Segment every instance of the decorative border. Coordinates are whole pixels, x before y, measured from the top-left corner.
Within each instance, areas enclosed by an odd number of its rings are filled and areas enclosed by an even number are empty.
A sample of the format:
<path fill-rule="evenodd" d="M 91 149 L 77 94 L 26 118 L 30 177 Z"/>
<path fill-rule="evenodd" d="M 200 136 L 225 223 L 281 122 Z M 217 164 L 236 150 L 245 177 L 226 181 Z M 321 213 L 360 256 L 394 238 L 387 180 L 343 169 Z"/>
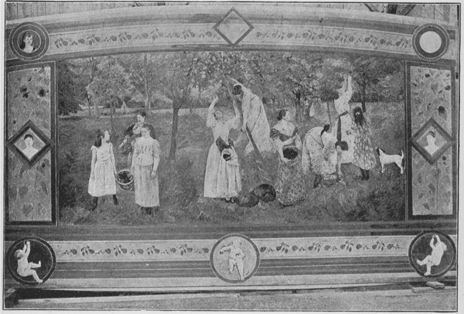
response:
<path fill-rule="evenodd" d="M 421 67 L 450 70 L 451 75 L 451 106 L 452 110 L 451 133 L 452 144 L 451 146 L 453 159 L 452 162 L 452 173 L 457 173 L 455 169 L 458 169 L 458 157 L 456 153 L 457 149 L 457 144 L 455 138 L 455 134 L 457 134 L 457 129 L 456 122 L 459 117 L 459 109 L 456 105 L 456 83 L 455 76 L 456 78 L 455 68 L 451 66 L 406 61 L 405 66 L 406 108 L 406 126 L 405 131 L 411 145 L 408 145 L 407 152 L 407 165 L 405 174 L 410 178 L 411 177 L 412 161 L 412 151 L 413 147 L 419 146 L 421 150 L 420 145 L 414 145 L 412 130 L 412 120 L 411 116 L 412 112 L 411 88 L 409 83 L 411 82 L 411 67 Z M 452 175 L 453 192 L 452 199 L 454 200 L 453 205 L 453 211 L 452 215 L 414 215 L 413 210 L 413 196 L 412 192 L 413 188 L 413 184 L 412 180 L 408 180 L 406 187 L 406 191 L 408 199 L 407 204 L 406 221 L 411 220 L 424 220 L 457 219 L 456 210 L 458 202 L 457 199 L 457 175 Z M 444 134 L 449 134 L 445 131 L 444 129 Z"/>
<path fill-rule="evenodd" d="M 6 78 L 5 87 L 8 83 L 8 73 L 21 70 L 46 66 L 50 67 L 50 116 L 51 134 L 50 138 L 51 142 L 50 150 L 51 160 L 51 207 L 51 219 L 46 221 L 9 221 L 9 213 L 7 209 L 4 212 L 5 225 L 56 225 L 58 190 L 57 192 L 58 177 L 56 169 L 56 161 L 57 157 L 56 152 L 57 151 L 55 143 L 57 142 L 56 121 L 56 78 L 55 61 L 52 62 L 38 63 L 15 66 L 7 67 L 5 69 L 5 76 Z M 4 195 L 8 195 L 8 178 L 7 171 L 5 171 L 4 180 Z M 8 170 L 8 150 L 4 148 L 4 169 Z M 4 126 L 8 126 L 8 111 L 5 105 Z M 8 143 L 8 128 L 6 128 L 4 134 L 4 143 Z M 4 197 L 4 208 L 8 208 L 8 197 Z M 5 93 L 5 104 L 8 104 L 8 93 Z"/>
<path fill-rule="evenodd" d="M 435 61 L 441 58 L 447 51 L 449 47 L 450 37 L 448 33 L 444 28 L 439 25 L 435 24 L 424 24 L 426 25 L 419 26 L 414 32 L 412 39 L 413 46 L 414 50 L 422 59 L 430 61 Z M 426 53 L 420 45 L 420 39 L 423 34 L 432 30 L 434 33 L 438 34 L 441 40 L 441 45 L 437 51 L 432 53 Z"/>
<path fill-rule="evenodd" d="M 49 60 L 54 60 L 120 53 L 132 53 L 136 52 L 196 49 L 222 49 L 235 48 L 265 50 L 283 49 L 320 51 L 330 49 L 335 51 L 387 56 L 392 58 L 418 60 L 422 58 L 414 50 L 412 37 L 414 31 L 421 27 L 422 20 L 391 15 L 351 12 L 337 9 L 301 8 L 290 6 L 235 5 L 213 4 L 207 7 L 167 7 L 147 8 L 121 9 L 105 10 L 103 17 L 89 11 L 86 21 L 81 20 L 79 14 L 56 15 L 51 21 L 48 17 L 36 19 L 46 26 L 50 33 L 50 48 L 45 57 Z M 233 11 L 251 28 L 244 34 L 233 44 L 216 29 L 220 24 Z M 455 65 L 459 49 L 456 37 L 457 27 L 444 23 L 439 28 L 443 31 L 448 43 L 440 62 Z M 17 64 L 21 60 L 15 60 L 10 48 L 6 52 L 8 64 Z M 239 12 L 246 13 L 247 19 L 243 18 Z M 16 23 L 12 22 L 7 27 L 14 27 Z M 12 31 L 8 28 L 7 34 Z M 148 37 L 139 37 L 144 34 Z M 103 24 L 104 28 L 97 26 Z"/>
<path fill-rule="evenodd" d="M 194 240 L 186 240 L 180 241 L 167 240 L 165 241 L 90 241 L 50 242 L 55 249 L 57 256 L 59 262 L 75 262 L 98 261 L 188 261 L 208 260 L 213 246 L 214 242 L 210 240 L 192 241 Z"/>
<path fill-rule="evenodd" d="M 49 38 L 47 30 L 42 26 L 36 23 L 29 22 L 20 24 L 15 27 L 10 34 L 9 39 L 9 43 L 12 50 L 15 55 L 19 58 L 23 60 L 35 60 L 39 59 L 46 54 L 49 46 Z M 18 43 L 19 37 L 26 32 L 32 32 L 38 37 L 39 41 L 39 45 L 35 49 L 35 50 L 29 53 L 22 50 Z"/>
<path fill-rule="evenodd" d="M 288 35 L 290 34 L 286 33 L 285 34 L 281 33 L 282 36 L 277 37 L 277 33 L 275 39 L 277 40 L 281 37 L 281 43 L 282 49 L 298 49 L 302 50 L 304 47 L 304 45 L 300 47 L 301 46 L 294 48 L 289 48 L 287 45 L 285 37 L 289 38 Z M 339 253 L 343 252 L 345 254 L 349 254 L 352 252 L 357 252 L 357 250 L 355 250 L 349 251 L 349 249 L 345 250 L 335 250 L 335 249 L 332 251 L 326 251 L 329 252 L 333 252 L 334 256 L 335 256 L 336 253 L 335 252 Z M 51 56 L 51 58 L 68 58 L 72 57 L 72 54 L 70 53 L 63 53 L 63 55 L 59 55 Z M 406 58 L 404 57 L 409 58 L 412 56 L 405 54 L 400 55 L 400 53 L 396 53 L 392 52 L 391 54 L 395 54 L 398 55 L 398 58 Z M 420 217 L 424 219 L 430 218 L 432 219 L 441 218 L 447 218 L 449 219 L 451 217 L 439 217 L 433 216 L 435 217 Z M 104 50 L 99 50 L 97 49 L 93 51 L 90 51 L 90 53 L 102 53 L 102 51 L 105 52 Z M 270 43 L 268 46 L 269 48 L 264 47 L 264 49 L 272 49 L 272 47 L 276 48 L 275 47 L 273 43 Z M 361 223 L 358 225 L 365 226 L 369 226 L 375 224 L 370 222 L 366 224 Z M 10 228 L 12 229 L 7 230 L 7 234 L 8 233 L 12 234 L 16 229 L 14 228 Z M 366 50 L 365 53 L 370 54 L 372 54 L 376 51 L 372 50 Z M 153 46 L 150 48 L 142 48 L 145 49 L 151 49 L 155 50 L 160 48 L 156 47 L 153 47 Z M 216 34 L 214 40 L 221 40 L 221 38 Z M 52 109 L 53 109 L 55 105 L 54 98 L 52 100 Z M 378 53 L 388 55 L 390 54 L 386 53 L 380 51 L 376 53 Z M 68 230 L 67 228 L 67 232 L 72 232 L 73 228 L 69 228 Z M 406 225 L 403 226 L 404 229 L 402 230 L 405 230 L 409 227 Z M 142 49 L 138 47 L 137 47 L 133 49 L 140 50 Z M 408 207 L 410 211 L 412 210 L 412 206 L 410 206 Z M 376 232 L 375 228 L 372 228 L 372 232 Z M 272 231 L 272 233 L 279 233 L 279 231 Z M 55 156 L 53 149 L 52 150 L 52 156 Z M 280 245 L 281 249 L 280 251 L 282 251 L 282 247 L 286 247 L 282 245 Z M 53 215 L 55 215 L 55 210 L 52 210 Z M 247 46 L 243 46 L 248 49 L 250 46 L 248 45 Z M 178 47 L 175 49 L 182 49 L 183 45 L 182 47 Z M 225 49 L 223 45 L 222 47 L 218 47 L 221 49 Z M 286 254 L 288 254 L 288 252 L 292 252 L 291 248 L 285 255 Z M 56 134 L 54 130 L 53 129 L 52 134 Z M 53 200 L 53 204 L 55 204 L 55 197 Z M 347 230 L 346 233 L 353 232 L 348 230 Z M 83 237 L 83 239 L 87 239 L 88 239 L 88 235 L 87 237 Z M 54 162 L 55 158 L 52 158 L 52 162 Z M 54 193 L 56 189 L 54 188 L 52 190 Z M 53 221 L 55 221 L 55 216 L 53 216 Z M 271 230 L 266 233 L 271 234 Z M 54 126 L 55 125 L 54 121 L 54 119 L 52 125 Z M 282 231 L 281 231 L 283 235 L 286 232 Z M 278 251 L 277 246 L 275 247 L 276 251 Z M 273 33 L 271 32 L 270 31 L 271 38 Z M 194 45 L 197 50 L 198 48 L 199 47 Z M 55 168 L 53 165 L 52 167 L 53 171 Z M 357 29 L 353 29 L 351 30 L 358 31 Z M 85 244 L 85 240 L 84 241 L 80 241 L 80 243 L 84 242 Z M 303 32 L 301 36 L 305 36 Z M 362 52 L 362 48 L 358 51 Z M 53 175 L 52 173 L 52 177 L 55 177 L 54 173 Z M 289 247 L 292 248 L 294 246 L 292 245 Z M 55 180 L 54 180 L 53 182 L 59 182 Z M 280 241 L 283 239 L 280 239 L 276 241 Z M 284 254 L 283 252 L 280 252 L 280 254 Z M 364 30 L 365 33 L 368 33 L 366 32 L 368 31 Z M 217 49 L 219 48 L 215 46 L 216 50 Z M 347 246 L 349 247 L 353 247 L 352 244 L 351 246 Z M 391 33 L 394 35 L 397 33 Z M 132 252 L 132 250 L 131 250 L 127 252 Z M 380 250 L 379 250 L 379 252 L 384 252 Z M 184 255 L 181 255 L 181 257 L 184 257 Z M 411 156 L 410 152 L 408 155 Z M 26 223 L 20 223 L 23 224 L 28 224 Z M 126 255 L 121 255 L 121 257 L 124 256 Z M 172 235 L 175 231 L 171 233 Z M 309 245 L 307 247 L 309 250 Z M 301 247 L 305 248 L 306 247 L 300 246 Z M 109 52 L 106 53 L 111 53 L 111 51 Z M 316 26 L 312 25 L 315 27 L 318 27 Z M 212 33 L 214 34 L 214 30 Z M 454 81 L 453 79 L 453 83 L 454 85 Z M 164 241 L 162 242 L 166 242 L 168 241 Z M 356 248 L 356 244 L 354 247 Z M 301 251 L 297 251 L 295 252 L 299 252 Z M 53 120 L 54 118 L 54 116 L 53 115 Z M 410 37 L 410 35 L 407 36 Z M 54 69 L 54 68 L 55 67 L 51 68 Z M 456 169 L 456 167 L 453 168 Z M 367 250 L 364 251 L 367 252 Z M 249 39 L 248 37 L 247 40 Z M 454 102 L 454 97 L 453 100 Z M 407 117 L 406 120 L 408 119 Z"/>
<path fill-rule="evenodd" d="M 174 240 L 94 241 L 81 240 L 77 241 L 48 241 L 56 253 L 58 262 L 107 262 L 130 261 L 136 262 L 149 261 L 210 261 L 211 253 L 219 241 L 200 239 L 198 240 Z M 241 237 L 253 242 L 259 252 L 260 260 L 277 259 L 310 259 L 333 258 L 344 258 L 390 256 L 407 256 L 410 242 L 414 239 L 415 235 L 382 236 L 352 236 L 330 237 L 268 238 L 251 238 L 238 234 Z M 225 235 L 222 239 L 231 235 Z"/>

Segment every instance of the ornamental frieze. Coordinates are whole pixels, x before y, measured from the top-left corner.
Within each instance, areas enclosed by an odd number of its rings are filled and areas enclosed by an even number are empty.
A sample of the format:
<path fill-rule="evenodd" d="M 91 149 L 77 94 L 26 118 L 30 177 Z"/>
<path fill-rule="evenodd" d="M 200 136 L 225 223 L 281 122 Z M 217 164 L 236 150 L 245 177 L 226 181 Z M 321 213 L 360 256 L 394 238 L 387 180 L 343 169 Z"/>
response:
<path fill-rule="evenodd" d="M 181 240 L 177 241 L 77 241 L 61 242 L 49 241 L 56 254 L 57 262 L 108 261 L 194 261 L 209 260 L 214 245 L 217 241 L 211 240 Z M 304 258 L 348 257 L 377 256 L 407 256 L 409 245 L 415 236 L 380 236 L 378 237 L 328 237 L 298 238 L 262 239 L 251 239 L 258 249 L 261 259 Z"/>
<path fill-rule="evenodd" d="M 211 25 L 205 24 L 175 25 L 140 26 L 82 31 L 70 33 L 56 33 L 50 35 L 50 43 L 49 54 L 54 54 L 72 52 L 79 52 L 93 50 L 130 47 L 140 47 L 149 46 L 154 48 L 159 45 L 201 44 L 206 45 L 221 44 L 225 41 L 212 29 Z"/>
<path fill-rule="evenodd" d="M 182 45 L 215 45 L 228 46 L 229 42 L 214 28 L 214 24 L 205 23 L 203 24 L 177 24 L 155 25 L 143 25 L 96 29 L 89 29 L 85 30 L 50 34 L 50 44 L 46 55 L 86 52 L 99 50 L 120 49 L 130 48 L 134 49 L 148 47 L 153 50 Z M 303 26 L 299 25 L 292 25 L 254 24 L 254 28 L 235 47 L 243 47 L 259 45 L 263 47 L 270 46 L 293 47 L 312 47 L 350 49 L 377 52 L 382 52 L 415 56 L 416 52 L 413 47 L 412 34 L 406 34 L 373 30 L 312 25 Z M 453 59 L 456 55 L 456 42 L 451 39 L 448 51 L 444 54 L 443 59 Z M 14 59 L 14 55 L 8 46 L 7 53 L 7 59 Z"/>

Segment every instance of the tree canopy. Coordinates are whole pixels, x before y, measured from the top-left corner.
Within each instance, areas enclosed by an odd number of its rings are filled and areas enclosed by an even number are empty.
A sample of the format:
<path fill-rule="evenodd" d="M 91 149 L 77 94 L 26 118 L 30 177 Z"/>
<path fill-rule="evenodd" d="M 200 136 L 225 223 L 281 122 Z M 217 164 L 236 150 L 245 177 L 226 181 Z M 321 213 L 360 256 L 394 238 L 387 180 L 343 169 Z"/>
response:
<path fill-rule="evenodd" d="M 152 109 L 171 107 L 173 112 L 170 156 L 174 159 L 176 151 L 176 141 L 178 126 L 178 113 L 181 108 L 207 107 L 216 94 L 225 100 L 230 97 L 227 91 L 225 78 L 233 78 L 244 84 L 263 100 L 266 106 L 275 108 L 295 107 L 297 122 L 306 118 L 304 114 L 305 105 L 315 102 L 328 102 L 337 99 L 344 73 L 352 75 L 354 93 L 351 101 L 361 102 L 365 111 L 367 103 L 401 101 L 403 96 L 403 67 L 402 62 L 384 58 L 344 55 L 300 52 L 256 51 L 181 51 L 176 52 L 145 53 L 86 58 L 58 63 L 58 109 L 60 114 L 65 115 L 79 110 L 78 104 L 87 99 L 89 106 L 93 103 L 98 118 L 98 106 L 110 106 L 112 109 L 124 101 L 130 106 L 142 104 L 149 115 Z"/>

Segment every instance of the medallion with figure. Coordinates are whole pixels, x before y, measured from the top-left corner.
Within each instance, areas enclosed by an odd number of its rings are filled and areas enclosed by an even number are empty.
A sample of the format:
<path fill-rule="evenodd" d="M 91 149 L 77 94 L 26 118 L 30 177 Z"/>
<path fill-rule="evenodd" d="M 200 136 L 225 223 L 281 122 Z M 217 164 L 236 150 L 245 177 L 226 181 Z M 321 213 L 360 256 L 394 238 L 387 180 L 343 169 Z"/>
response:
<path fill-rule="evenodd" d="M 256 272 L 258 268 L 260 260 L 259 252 L 257 246 L 246 236 L 239 234 L 229 234 L 220 239 L 214 246 L 211 251 L 210 259 L 212 268 L 217 277 L 225 281 L 231 283 L 238 283 L 243 282 L 251 278 Z"/>

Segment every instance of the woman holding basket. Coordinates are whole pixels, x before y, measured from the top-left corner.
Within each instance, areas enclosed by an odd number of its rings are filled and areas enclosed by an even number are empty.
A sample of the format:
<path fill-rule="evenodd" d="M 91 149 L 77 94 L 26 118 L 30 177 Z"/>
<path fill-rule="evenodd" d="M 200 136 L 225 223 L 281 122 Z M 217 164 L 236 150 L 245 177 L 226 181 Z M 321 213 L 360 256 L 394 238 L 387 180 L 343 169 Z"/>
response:
<path fill-rule="evenodd" d="M 142 111 L 137 114 L 136 119 L 137 117 L 137 122 L 129 126 L 124 133 L 125 137 L 122 143 L 118 147 L 122 154 L 127 155 L 127 163 L 129 166 L 132 164 L 131 160 L 134 146 L 136 139 L 141 136 L 141 129 L 144 124 L 145 126 L 146 112 Z"/>

